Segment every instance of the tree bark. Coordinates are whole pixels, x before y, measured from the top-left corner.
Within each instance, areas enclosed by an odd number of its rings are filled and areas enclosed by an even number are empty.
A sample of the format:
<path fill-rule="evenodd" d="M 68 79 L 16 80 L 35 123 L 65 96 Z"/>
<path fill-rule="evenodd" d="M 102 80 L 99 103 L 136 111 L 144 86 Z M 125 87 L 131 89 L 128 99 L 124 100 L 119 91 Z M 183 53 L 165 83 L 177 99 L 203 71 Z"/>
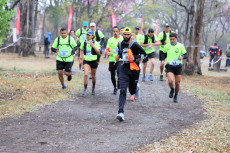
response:
<path fill-rule="evenodd" d="M 185 43 L 188 47 L 187 48 L 188 59 L 185 61 L 184 66 L 184 73 L 188 75 L 193 75 L 194 73 L 201 74 L 202 74 L 200 62 L 200 52 L 199 54 L 200 49 L 200 45 L 202 29 L 203 13 L 204 6 L 205 0 L 193 0 L 191 1 L 190 2 L 190 6 L 188 18 L 188 35 L 187 42 Z"/>
<path fill-rule="evenodd" d="M 35 51 L 34 48 L 35 44 L 33 38 L 34 23 L 33 17 L 34 19 L 34 0 L 24 0 L 22 1 L 22 5 L 21 22 L 20 28 L 21 30 L 21 36 L 22 38 L 20 44 L 20 50 L 19 55 L 25 57 L 31 55 L 35 55 Z"/>

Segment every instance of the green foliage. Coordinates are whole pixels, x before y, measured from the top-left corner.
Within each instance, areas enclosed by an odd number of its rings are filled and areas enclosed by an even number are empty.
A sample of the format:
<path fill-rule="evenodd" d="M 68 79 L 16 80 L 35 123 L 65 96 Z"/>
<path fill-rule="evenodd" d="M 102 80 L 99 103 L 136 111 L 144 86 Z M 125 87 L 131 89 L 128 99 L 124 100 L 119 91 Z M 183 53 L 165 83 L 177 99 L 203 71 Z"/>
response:
<path fill-rule="evenodd" d="M 2 43 L 3 39 L 5 39 L 5 35 L 9 33 L 10 27 L 10 20 L 12 19 L 13 15 L 13 11 L 8 11 L 5 9 L 6 3 L 9 1 L 7 0 L 1 0 L 0 3 L 0 46 Z"/>

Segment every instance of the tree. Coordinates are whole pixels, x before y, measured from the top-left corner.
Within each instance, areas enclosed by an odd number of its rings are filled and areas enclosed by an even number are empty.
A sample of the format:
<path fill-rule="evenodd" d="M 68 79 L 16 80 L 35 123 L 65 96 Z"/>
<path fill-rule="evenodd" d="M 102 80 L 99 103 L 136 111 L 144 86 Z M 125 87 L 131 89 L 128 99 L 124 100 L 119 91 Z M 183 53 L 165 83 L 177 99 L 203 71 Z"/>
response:
<path fill-rule="evenodd" d="M 13 16 L 13 12 L 12 10 L 8 10 L 7 8 L 7 4 L 6 6 L 8 0 L 1 0 L 0 3 L 0 17 L 1 15 L 0 22 L 0 44 L 2 44 L 2 40 L 6 38 L 5 36 L 9 33 L 11 21 L 10 23 L 10 19 L 11 20 Z"/>
<path fill-rule="evenodd" d="M 21 55 L 25 57 L 31 55 L 35 55 L 34 50 L 35 52 L 35 43 L 33 39 L 34 39 L 34 0 L 23 0 L 22 2 L 22 6 L 21 19 L 21 23 L 20 27 L 21 31 L 21 37 L 24 39 L 21 39 L 20 44 L 20 48 L 19 55 Z"/>
<path fill-rule="evenodd" d="M 193 73 L 202 74 L 201 69 L 200 61 L 200 57 L 199 48 L 201 40 L 201 36 L 203 17 L 203 12 L 204 8 L 205 0 L 189 0 L 187 4 L 189 5 L 187 7 L 186 5 L 181 3 L 181 1 L 172 0 L 172 2 L 173 2 L 184 8 L 187 14 L 186 37 L 187 36 L 185 43 L 186 47 L 187 45 L 187 50 L 188 58 L 184 64 L 184 73 L 188 75 L 193 75 Z"/>

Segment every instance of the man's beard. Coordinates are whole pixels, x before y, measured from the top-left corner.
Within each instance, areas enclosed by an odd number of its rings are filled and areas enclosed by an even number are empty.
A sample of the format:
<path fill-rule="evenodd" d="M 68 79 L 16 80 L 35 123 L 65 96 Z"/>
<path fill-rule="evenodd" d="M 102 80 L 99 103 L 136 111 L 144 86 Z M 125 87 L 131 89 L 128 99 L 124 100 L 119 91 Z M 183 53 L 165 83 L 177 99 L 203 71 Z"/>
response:
<path fill-rule="evenodd" d="M 132 38 L 130 37 L 128 38 L 124 38 L 125 43 L 126 42 L 130 42 L 128 41 Z"/>

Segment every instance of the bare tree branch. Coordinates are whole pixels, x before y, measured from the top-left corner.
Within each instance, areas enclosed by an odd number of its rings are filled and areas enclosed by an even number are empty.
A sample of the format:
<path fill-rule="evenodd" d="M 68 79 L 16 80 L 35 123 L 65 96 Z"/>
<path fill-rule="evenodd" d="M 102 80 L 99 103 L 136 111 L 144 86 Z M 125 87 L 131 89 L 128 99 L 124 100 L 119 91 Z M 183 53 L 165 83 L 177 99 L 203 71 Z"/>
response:
<path fill-rule="evenodd" d="M 182 1 L 179 2 L 175 0 L 172 0 L 172 2 L 173 2 L 184 8 L 187 12 L 188 10 L 188 9 L 185 5 L 180 2 Z"/>

